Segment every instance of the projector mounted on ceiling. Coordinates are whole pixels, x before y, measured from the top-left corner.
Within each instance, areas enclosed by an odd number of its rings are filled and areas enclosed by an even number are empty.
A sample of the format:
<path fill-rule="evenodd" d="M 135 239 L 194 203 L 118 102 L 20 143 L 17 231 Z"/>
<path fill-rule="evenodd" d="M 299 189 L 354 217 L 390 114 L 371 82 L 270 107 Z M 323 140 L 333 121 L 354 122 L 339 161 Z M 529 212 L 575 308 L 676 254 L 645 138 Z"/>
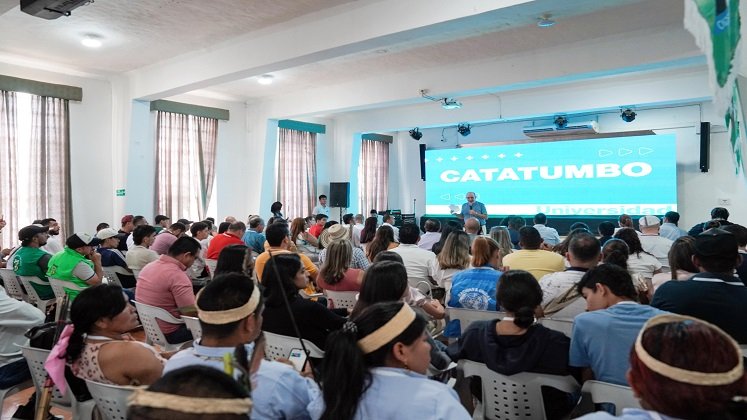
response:
<path fill-rule="evenodd" d="M 442 108 L 447 110 L 458 109 L 462 108 L 463 104 L 461 102 L 454 99 L 443 98 L 442 101 Z"/>
<path fill-rule="evenodd" d="M 70 16 L 72 10 L 89 3 L 93 3 L 94 0 L 20 0 L 20 7 L 23 12 L 33 16 L 49 20 L 57 19 L 61 16 Z"/>

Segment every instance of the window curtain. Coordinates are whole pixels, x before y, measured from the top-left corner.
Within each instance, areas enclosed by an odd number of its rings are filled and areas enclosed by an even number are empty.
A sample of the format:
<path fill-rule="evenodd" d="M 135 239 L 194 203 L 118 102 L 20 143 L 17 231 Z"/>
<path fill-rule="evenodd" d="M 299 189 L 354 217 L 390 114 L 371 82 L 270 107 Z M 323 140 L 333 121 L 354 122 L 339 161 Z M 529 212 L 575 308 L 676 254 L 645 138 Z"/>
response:
<path fill-rule="evenodd" d="M 283 205 L 282 212 L 286 218 L 305 217 L 310 215 L 315 204 L 316 188 L 316 133 L 280 128 L 278 146 L 278 176 L 277 193 L 278 199 Z"/>
<path fill-rule="evenodd" d="M 7 224 L 0 235 L 0 249 L 11 248 L 17 244 L 17 233 L 19 229 L 17 225 L 18 216 L 17 212 L 18 198 L 16 175 L 16 141 L 17 120 L 16 115 L 16 92 L 0 91 L 0 158 L 3 162 L 0 166 L 0 213 Z"/>
<path fill-rule="evenodd" d="M 157 148 L 156 153 L 156 213 L 170 215 L 172 219 L 185 218 L 192 220 L 204 220 L 212 194 L 212 189 L 215 177 L 215 153 L 217 141 L 218 123 L 217 119 L 168 112 L 158 111 L 156 125 Z"/>
<path fill-rule="evenodd" d="M 31 100 L 31 112 L 30 161 L 28 167 L 30 174 L 30 185 L 36 186 L 36 190 L 30 191 L 29 204 L 35 218 L 55 218 L 61 225 L 60 237 L 65 238 L 65 232 L 74 232 L 71 208 L 72 208 L 70 169 L 69 101 L 64 99 L 32 95 Z M 88 178 L 90 182 L 95 182 L 96 174 L 90 174 Z"/>
<path fill-rule="evenodd" d="M 369 210 L 374 209 L 378 211 L 384 210 L 388 208 L 388 185 L 389 163 L 389 142 L 370 140 L 362 140 L 358 174 L 359 186 L 359 206 L 362 213 L 367 214 Z"/>

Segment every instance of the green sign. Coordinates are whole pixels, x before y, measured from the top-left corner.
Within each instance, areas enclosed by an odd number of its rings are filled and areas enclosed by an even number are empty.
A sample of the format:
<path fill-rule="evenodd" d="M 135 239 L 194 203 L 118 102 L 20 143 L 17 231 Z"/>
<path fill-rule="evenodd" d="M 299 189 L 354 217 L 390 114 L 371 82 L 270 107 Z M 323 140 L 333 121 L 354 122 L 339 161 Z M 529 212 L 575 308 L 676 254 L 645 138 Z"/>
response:
<path fill-rule="evenodd" d="M 117 197 L 121 197 L 125 196 L 125 189 L 117 189 L 115 192 Z"/>

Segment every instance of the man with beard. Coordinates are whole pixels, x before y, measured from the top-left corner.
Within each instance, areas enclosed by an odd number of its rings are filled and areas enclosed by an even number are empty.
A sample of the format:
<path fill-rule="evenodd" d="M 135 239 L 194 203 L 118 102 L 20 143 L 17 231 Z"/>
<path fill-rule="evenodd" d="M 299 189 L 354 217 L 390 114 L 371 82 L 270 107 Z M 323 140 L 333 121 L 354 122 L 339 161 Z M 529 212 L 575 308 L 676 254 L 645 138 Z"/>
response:
<path fill-rule="evenodd" d="M 49 283 L 46 273 L 48 268 L 48 263 L 52 256 L 41 248 L 47 243 L 49 236 L 49 226 L 30 225 L 21 229 L 18 234 L 21 242 L 21 246 L 14 254 L 12 261 L 12 268 L 16 275 L 23 276 L 35 276 L 45 283 L 44 285 L 33 283 L 31 284 L 41 299 L 45 300 L 54 298 L 54 294 Z"/>
<path fill-rule="evenodd" d="M 53 255 L 63 250 L 64 246 L 59 235 L 60 231 L 60 226 L 56 219 L 52 218 L 41 219 L 40 224 L 49 228 L 48 232 L 49 236 L 48 240 L 46 241 L 46 245 L 42 246 L 42 249 L 48 253 Z"/>

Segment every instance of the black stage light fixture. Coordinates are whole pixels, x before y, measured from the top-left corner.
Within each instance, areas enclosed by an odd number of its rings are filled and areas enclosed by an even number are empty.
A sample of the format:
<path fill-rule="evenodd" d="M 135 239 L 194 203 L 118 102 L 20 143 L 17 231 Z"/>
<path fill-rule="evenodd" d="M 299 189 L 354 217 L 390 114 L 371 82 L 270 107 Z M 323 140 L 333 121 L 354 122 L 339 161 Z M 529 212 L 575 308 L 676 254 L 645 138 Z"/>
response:
<path fill-rule="evenodd" d="M 458 133 L 463 136 L 465 137 L 471 134 L 471 126 L 468 124 L 459 124 L 457 128 Z"/>
<path fill-rule="evenodd" d="M 630 122 L 634 121 L 637 115 L 632 109 L 629 108 L 622 111 L 621 112 L 621 119 L 626 122 Z"/>
<path fill-rule="evenodd" d="M 409 134 L 414 140 L 418 141 L 422 138 L 423 134 L 418 130 L 420 129 L 416 127 L 416 128 L 409 130 Z"/>
<path fill-rule="evenodd" d="M 567 126 L 568 122 L 567 118 L 565 116 L 559 115 L 554 118 L 554 123 L 557 128 L 563 128 Z"/>

